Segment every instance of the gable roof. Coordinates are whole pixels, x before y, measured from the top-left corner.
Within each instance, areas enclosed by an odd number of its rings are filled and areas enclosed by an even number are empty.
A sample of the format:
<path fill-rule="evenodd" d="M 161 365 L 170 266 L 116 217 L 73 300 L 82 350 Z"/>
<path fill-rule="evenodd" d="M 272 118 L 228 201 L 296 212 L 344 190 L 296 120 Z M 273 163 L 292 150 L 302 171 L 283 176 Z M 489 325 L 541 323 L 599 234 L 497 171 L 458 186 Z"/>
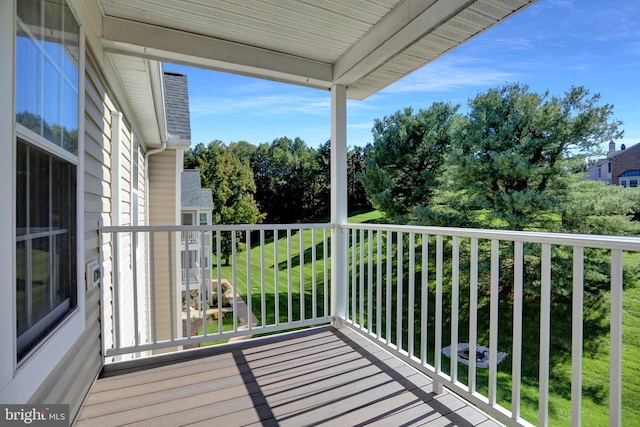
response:
<path fill-rule="evenodd" d="M 532 4 L 537 0 L 323 0 L 314 1 L 288 0 L 210 0 L 206 1 L 168 0 L 157 2 L 146 0 L 97 0 L 100 15 L 93 18 L 100 23 L 103 43 L 108 52 L 253 76 L 324 89 L 339 84 L 347 87 L 347 97 L 354 99 L 363 99 L 407 75 Z"/>
<path fill-rule="evenodd" d="M 198 170 L 188 169 L 181 172 L 181 209 L 184 210 L 193 209 L 212 210 L 214 206 L 213 203 L 212 192 L 210 188 L 202 188 L 201 185 L 200 174 Z"/>
<path fill-rule="evenodd" d="M 167 122 L 167 129 L 169 134 L 177 136 L 180 140 L 191 141 L 190 115 L 188 91 L 187 76 L 183 74 L 164 71 L 164 84 Z"/>
<path fill-rule="evenodd" d="M 640 150 L 640 143 L 637 143 L 632 146 L 628 147 L 623 150 L 617 150 L 613 152 L 612 152 L 607 156 L 610 158 L 616 158 L 622 156 L 620 155 L 625 156 L 630 155 L 627 153 L 634 153 L 639 150 Z"/>

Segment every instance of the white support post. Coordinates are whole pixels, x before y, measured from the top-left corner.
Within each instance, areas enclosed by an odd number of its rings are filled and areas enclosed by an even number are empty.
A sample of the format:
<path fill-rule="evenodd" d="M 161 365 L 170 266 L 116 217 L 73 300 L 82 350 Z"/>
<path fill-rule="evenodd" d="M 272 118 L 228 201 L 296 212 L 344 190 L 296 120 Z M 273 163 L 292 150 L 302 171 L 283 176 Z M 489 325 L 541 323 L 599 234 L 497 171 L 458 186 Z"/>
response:
<path fill-rule="evenodd" d="M 347 222 L 347 153 L 346 130 L 346 87 L 342 85 L 336 85 L 331 88 L 331 219 L 333 226 L 331 248 L 331 313 L 334 317 L 333 326 L 340 327 L 340 319 L 346 318 L 346 289 L 347 267 L 346 239 L 347 235 L 339 226 Z"/>
<path fill-rule="evenodd" d="M 121 161 L 122 145 L 121 143 L 123 114 L 118 111 L 111 111 L 111 224 L 115 226 L 123 225 L 122 220 L 122 170 Z M 126 323 L 122 318 L 128 311 L 124 305 L 125 297 L 123 288 L 124 284 L 122 277 L 122 271 L 124 268 L 122 241 L 123 234 L 117 233 L 113 233 L 112 240 L 114 259 L 114 283 L 118 283 L 114 287 L 113 291 L 114 315 L 114 320 L 116 339 L 116 348 L 120 348 L 121 345 L 129 345 L 126 332 Z"/>

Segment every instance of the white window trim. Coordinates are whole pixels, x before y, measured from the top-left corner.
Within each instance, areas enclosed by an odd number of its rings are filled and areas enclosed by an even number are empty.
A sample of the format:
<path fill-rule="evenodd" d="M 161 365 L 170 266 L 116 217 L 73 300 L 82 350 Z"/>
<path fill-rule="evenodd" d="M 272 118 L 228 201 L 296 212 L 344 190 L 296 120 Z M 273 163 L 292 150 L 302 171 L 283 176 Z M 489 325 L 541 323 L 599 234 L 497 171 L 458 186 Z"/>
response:
<path fill-rule="evenodd" d="M 0 198 L 11 203 L 0 203 L 0 252 L 13 255 L 0 257 L 0 288 L 6 297 L 0 299 L 0 342 L 7 344 L 0 346 L 0 401 L 4 401 L 4 390 L 7 384 L 12 380 L 14 372 L 15 348 L 9 344 L 15 340 L 15 199 L 15 165 L 16 147 L 14 142 L 7 147 L 9 155 L 0 156 L 0 181 L 11 185 L 0 185 Z M 0 100 L 0 140 L 7 141 L 15 141 L 14 125 L 15 121 L 14 102 L 14 67 L 0 67 L 0 92 L 6 94 Z M 0 5 L 0 64 L 15 64 L 15 23 L 16 5 L 15 1 L 2 1 Z"/>
<path fill-rule="evenodd" d="M 75 10 L 70 6 L 80 26 L 79 31 L 80 55 L 78 93 L 79 97 L 78 114 L 78 156 L 75 162 L 77 175 L 76 190 L 77 228 L 77 306 L 18 366 L 17 359 L 15 300 L 16 296 L 15 287 L 15 245 L 16 233 L 15 202 L 16 140 L 17 136 L 32 143 L 34 137 L 21 126 L 15 124 L 15 96 L 5 97 L 0 103 L 0 129 L 6 129 L 1 136 L 11 141 L 11 156 L 0 156 L 0 178 L 4 178 L 3 182 L 11 182 L 12 186 L 0 186 L 0 197 L 4 200 L 12 200 L 0 212 L 3 225 L 0 229 L 0 240 L 11 255 L 0 260 L 2 274 L 3 292 L 10 291 L 11 298 L 3 298 L 0 304 L 0 342 L 11 345 L 0 346 L 0 401 L 7 404 L 27 402 L 60 362 L 85 331 L 84 225 L 84 113 L 85 71 L 85 32 Z M 16 0 L 0 2 L 0 59 L 5 63 L 15 64 L 15 34 Z M 15 74 L 15 67 L 3 67 L 0 71 L 0 89 L 11 88 L 2 92 L 14 94 Z M 11 126 L 5 127 L 4 123 L 8 118 L 8 113 L 12 117 Z M 46 146 L 48 152 L 55 152 L 51 145 Z M 60 153 L 60 157 L 70 160 L 67 154 Z"/>

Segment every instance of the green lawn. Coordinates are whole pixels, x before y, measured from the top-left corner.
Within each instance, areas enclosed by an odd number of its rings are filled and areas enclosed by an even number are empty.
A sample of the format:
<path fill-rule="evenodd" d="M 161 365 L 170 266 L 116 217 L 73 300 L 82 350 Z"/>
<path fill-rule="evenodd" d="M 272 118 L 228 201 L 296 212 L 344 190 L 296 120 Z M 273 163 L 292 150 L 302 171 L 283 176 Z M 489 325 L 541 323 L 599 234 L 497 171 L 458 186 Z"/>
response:
<path fill-rule="evenodd" d="M 348 219 L 348 223 L 384 223 L 385 221 L 384 216 L 381 211 L 376 210 L 371 211 L 363 213 L 359 213 L 351 216 Z"/>
<path fill-rule="evenodd" d="M 325 263 L 328 278 L 330 275 L 329 260 L 324 260 L 324 233 L 327 239 L 326 252 L 330 255 L 330 230 L 303 230 L 301 246 L 299 231 L 291 232 L 291 245 L 289 254 L 287 246 L 287 231 L 278 231 L 277 260 L 275 255 L 276 247 L 272 231 L 265 234 L 264 259 L 261 253 L 258 236 L 252 236 L 252 249 L 237 254 L 236 266 L 221 266 L 221 277 L 232 282 L 235 273 L 237 288 L 242 297 L 247 303 L 251 302 L 251 309 L 258 319 L 258 325 L 276 325 L 276 317 L 281 322 L 300 320 L 303 314 L 305 319 L 312 317 L 315 299 L 316 316 L 329 315 L 324 311 L 325 279 Z M 251 272 L 251 299 L 248 298 L 247 285 L 247 252 L 250 256 Z M 316 269 L 312 269 L 313 233 L 315 237 Z M 212 272 L 214 280 L 218 277 L 215 257 Z M 262 307 L 262 286 L 263 280 L 265 299 Z M 313 290 L 313 282 L 314 274 L 316 279 L 315 296 Z M 303 286 L 301 287 L 300 274 L 302 269 L 303 275 Z M 291 277 L 287 274 L 289 262 L 291 266 Z M 264 270 L 264 276 L 260 273 Z M 304 304 L 304 310 L 300 309 Z"/>
<path fill-rule="evenodd" d="M 232 313 L 229 314 L 223 317 L 222 321 L 223 331 L 226 332 L 234 330 L 234 326 L 233 317 Z M 210 320 L 207 324 L 207 334 L 217 334 L 219 330 L 218 320 Z M 201 347 L 209 346 L 228 342 L 228 339 L 223 339 L 221 340 L 216 340 L 208 342 L 201 343 L 200 346 Z M 197 332 L 197 335 L 203 335 L 203 327 L 200 327 Z"/>
<path fill-rule="evenodd" d="M 318 317 L 323 315 L 324 287 L 323 230 L 307 231 L 303 233 L 302 247 L 299 233 L 293 233 L 291 240 L 291 254 L 287 255 L 286 232 L 280 231 L 277 241 L 278 257 L 274 260 L 276 247 L 272 233 L 266 233 L 263 260 L 257 236 L 252 236 L 253 248 L 249 251 L 251 267 L 251 298 L 252 310 L 261 324 L 273 325 L 278 317 L 282 322 L 301 319 L 301 304 L 303 304 L 305 318 L 310 318 L 314 299 Z M 601 298 L 585 301 L 585 346 L 583 360 L 583 397 L 582 424 L 590 426 L 608 425 L 609 379 L 608 293 Z M 571 313 L 563 305 L 553 305 L 552 312 L 551 366 L 550 425 L 559 426 L 570 425 L 571 333 Z M 640 399 L 640 284 L 624 290 L 623 340 L 623 426 L 640 426 L 640 410 L 636 404 Z M 523 336 L 525 352 L 523 356 L 522 417 L 537 424 L 538 398 L 537 369 L 539 310 L 536 300 L 525 301 Z M 497 396 L 500 404 L 509 408 L 511 399 L 511 360 L 509 356 L 499 367 Z M 238 292 L 247 301 L 247 252 L 238 253 L 235 270 Z M 499 347 L 511 347 L 510 307 L 500 304 L 500 316 Z M 349 218 L 350 223 L 375 223 L 384 221 L 383 215 L 376 211 L 355 215 Z M 488 322 L 488 305 L 479 310 L 478 340 L 487 340 Z M 486 394 L 488 387 L 488 370 L 477 369 L 478 390 Z M 312 232 L 316 235 L 316 270 L 312 272 Z M 221 276 L 232 282 L 234 267 L 222 267 Z M 640 254 L 625 254 L 625 263 L 640 263 Z M 468 339 L 468 333 L 461 318 L 459 335 L 461 343 Z M 458 364 L 459 380 L 466 383 L 466 365 Z M 264 267 L 265 301 L 263 312 L 261 304 L 262 279 L 260 273 Z M 300 259 L 303 263 L 304 289 L 300 287 Z M 407 319 L 405 314 L 403 328 L 405 336 L 402 341 L 407 342 Z M 317 284 L 315 296 L 312 291 L 312 280 L 315 273 Z M 450 331 L 443 330 L 443 343 L 447 343 Z M 327 229 L 327 253 L 330 254 L 330 233 Z M 291 282 L 287 273 L 287 262 L 291 263 Z M 428 331 L 429 342 L 433 343 L 433 328 Z M 444 319 L 449 314 L 445 301 Z M 443 356 L 443 365 L 448 366 L 449 360 Z M 433 319 L 433 303 L 428 316 Z M 433 291 L 430 284 L 430 297 L 433 302 Z M 287 292 L 291 285 L 291 302 Z M 395 340 L 395 325 L 391 333 Z M 433 349 L 428 357 L 433 361 Z M 365 246 L 369 242 L 365 232 Z M 436 276 L 430 272 L 431 281 Z M 445 268 L 445 276 L 451 273 Z M 330 276 L 329 263 L 326 270 Z M 374 261 L 376 245 L 374 240 Z M 217 275 L 214 267 L 213 278 Z M 395 296 L 395 284 L 392 291 Z M 395 298 L 392 306 L 395 310 Z"/>

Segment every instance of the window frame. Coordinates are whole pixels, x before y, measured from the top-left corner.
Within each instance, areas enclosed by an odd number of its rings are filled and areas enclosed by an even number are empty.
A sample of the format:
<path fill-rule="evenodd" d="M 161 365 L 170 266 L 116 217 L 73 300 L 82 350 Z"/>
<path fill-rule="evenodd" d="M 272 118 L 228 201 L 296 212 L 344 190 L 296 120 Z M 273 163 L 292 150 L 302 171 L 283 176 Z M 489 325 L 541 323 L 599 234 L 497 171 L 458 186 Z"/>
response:
<path fill-rule="evenodd" d="M 0 286 L 6 298 L 0 298 L 0 342 L 5 343 L 0 348 L 0 402 L 11 403 L 23 403 L 28 401 L 68 353 L 71 345 L 79 340 L 85 330 L 85 289 L 80 284 L 84 282 L 84 272 L 81 267 L 84 263 L 84 238 L 77 238 L 78 282 L 77 308 L 64 319 L 30 355 L 18 365 L 16 346 L 16 158 L 16 145 L 17 137 L 34 142 L 30 135 L 17 126 L 15 109 L 17 24 L 16 20 L 17 0 L 0 1 L 0 61 L 11 66 L 0 67 L 0 91 L 6 95 L 0 101 L 0 132 L 3 140 L 8 141 L 8 155 L 0 156 L 0 179 L 8 185 L 0 186 L 0 197 L 7 202 L 0 205 L 0 219 L 5 225 L 0 228 L 0 245 L 7 256 L 0 257 Z M 84 108 L 86 49 L 86 33 L 74 2 L 66 1 L 79 26 L 79 47 L 78 92 L 79 96 L 78 113 L 78 153 L 84 153 Z M 77 236 L 84 236 L 84 159 L 81 155 L 76 171 L 78 179 L 76 183 L 77 201 Z"/>
<path fill-rule="evenodd" d="M 47 189 L 49 196 L 47 220 L 48 225 L 44 226 L 47 230 L 31 230 L 31 213 L 29 208 L 25 210 L 26 229 L 24 234 L 16 235 L 16 245 L 24 242 L 25 280 L 25 297 L 28 301 L 32 299 L 34 284 L 32 271 L 29 267 L 34 260 L 33 247 L 34 242 L 44 238 L 48 240 L 49 283 L 47 285 L 47 292 L 50 296 L 49 309 L 46 313 L 38 319 L 38 315 L 33 313 L 27 302 L 26 309 L 26 322 L 32 324 L 16 337 L 16 352 L 23 355 L 18 362 L 19 363 L 31 353 L 32 349 L 39 345 L 38 341 L 49 334 L 48 330 L 55 329 L 56 325 L 62 322 L 66 316 L 73 312 L 77 306 L 77 289 L 79 285 L 77 275 L 77 252 L 74 257 L 75 265 L 70 266 L 72 270 L 67 272 L 73 278 L 75 266 L 75 285 L 68 288 L 69 296 L 55 306 L 55 290 L 59 284 L 55 278 L 55 261 L 50 258 L 62 255 L 67 251 L 58 253 L 55 243 L 57 235 L 69 235 L 70 239 L 68 244 L 74 245 L 69 249 L 72 253 L 77 247 L 77 217 L 75 223 L 69 223 L 67 228 L 55 229 L 52 221 L 54 205 L 52 180 L 53 176 L 53 162 L 63 162 L 72 167 L 76 173 L 72 184 L 73 190 L 76 194 L 67 194 L 68 198 L 73 198 L 74 208 L 76 208 L 77 200 L 77 163 L 68 162 L 60 158 L 51 152 L 43 150 L 17 136 L 16 144 L 20 143 L 26 147 L 26 172 L 30 176 L 31 168 L 29 160 L 32 155 L 30 150 L 38 150 L 46 156 L 49 164 L 49 176 L 44 178 L 47 183 Z M 17 293 L 16 296 L 16 311 L 17 309 Z"/>
<path fill-rule="evenodd" d="M 70 340 L 78 339 L 84 329 L 84 276 L 83 272 L 84 258 L 84 165 L 82 153 L 84 152 L 84 117 L 85 35 L 84 29 L 72 5 L 65 0 L 66 5 L 73 15 L 78 26 L 78 42 L 77 93 L 78 135 L 75 155 L 61 146 L 15 121 L 14 135 L 12 144 L 16 148 L 19 140 L 33 147 L 41 150 L 49 156 L 71 164 L 75 169 L 75 202 L 76 217 L 74 226 L 75 238 L 75 267 L 75 271 L 69 272 L 76 276 L 75 299 L 77 304 L 59 319 L 60 311 L 68 311 L 60 305 L 47 313 L 44 318 L 52 317 L 56 319 L 45 327 L 50 330 L 43 334 L 18 361 L 18 345 L 16 312 L 17 308 L 16 294 L 17 290 L 16 263 L 17 223 L 13 223 L 14 236 L 13 243 L 13 269 L 14 279 L 12 283 L 14 294 L 12 301 L 13 335 L 14 339 L 12 349 L 14 361 L 14 373 L 33 370 L 33 366 L 39 366 L 43 369 L 52 362 L 56 363 L 68 352 Z M 20 24 L 16 8 L 14 36 L 13 44 L 17 51 L 17 31 Z M 14 195 L 17 176 L 17 148 L 15 150 L 13 175 Z M 14 76 L 14 89 L 15 93 L 17 81 Z M 16 118 L 15 106 L 12 117 Z M 14 61 L 14 71 L 18 64 Z M 51 231 L 47 234 L 55 233 Z"/>
<path fill-rule="evenodd" d="M 210 213 L 207 211 L 199 211 L 198 214 L 198 218 L 199 224 L 197 225 L 203 226 L 210 225 Z M 203 214 L 205 217 L 205 222 L 203 225 L 202 218 Z"/>

